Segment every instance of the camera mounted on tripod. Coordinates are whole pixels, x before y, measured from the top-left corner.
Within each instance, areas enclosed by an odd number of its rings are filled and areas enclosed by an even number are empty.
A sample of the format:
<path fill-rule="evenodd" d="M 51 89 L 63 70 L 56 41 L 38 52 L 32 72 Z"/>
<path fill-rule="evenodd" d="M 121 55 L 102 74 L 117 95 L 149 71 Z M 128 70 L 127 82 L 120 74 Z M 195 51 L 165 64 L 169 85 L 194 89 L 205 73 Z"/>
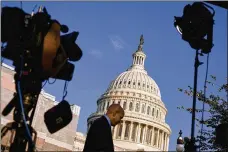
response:
<path fill-rule="evenodd" d="M 3 7 L 1 17 L 2 24 L 1 28 L 1 38 L 2 43 L 6 43 L 6 45 L 1 52 L 3 57 L 13 61 L 13 65 L 15 66 L 15 73 L 14 77 L 16 86 L 16 92 L 13 98 L 5 108 L 2 113 L 5 116 L 9 114 L 14 108 L 14 123 L 19 125 L 11 125 L 16 127 L 7 129 L 13 129 L 17 130 L 19 126 L 23 126 L 27 131 L 27 138 L 24 140 L 29 141 L 31 152 L 33 148 L 32 137 L 30 137 L 32 133 L 31 125 L 36 107 L 38 98 L 42 88 L 42 82 L 51 78 L 63 80 L 67 81 L 71 81 L 74 73 L 74 64 L 69 61 L 75 62 L 80 60 L 82 56 L 82 51 L 79 46 L 75 42 L 80 32 L 74 32 L 63 35 L 59 33 L 67 33 L 69 29 L 66 25 L 62 25 L 56 20 L 52 20 L 45 7 L 40 7 L 37 13 L 28 14 L 21 9 L 16 7 Z M 47 111 L 45 114 L 45 123 L 50 133 L 53 133 L 61 129 L 70 123 L 72 119 L 72 112 L 69 104 L 63 97 L 63 102 Z M 19 136 L 15 136 L 14 142 L 11 146 L 11 151 L 18 150 L 25 151 L 25 146 L 21 146 L 20 144 L 25 145 Z M 53 122 L 53 120 L 57 120 L 50 126 L 49 122 Z M 67 111 L 64 113 L 57 113 L 60 111 Z M 29 121 L 29 130 L 27 126 L 27 121 Z M 32 111 L 29 117 L 30 110 Z M 61 119 L 63 121 L 57 121 Z"/>

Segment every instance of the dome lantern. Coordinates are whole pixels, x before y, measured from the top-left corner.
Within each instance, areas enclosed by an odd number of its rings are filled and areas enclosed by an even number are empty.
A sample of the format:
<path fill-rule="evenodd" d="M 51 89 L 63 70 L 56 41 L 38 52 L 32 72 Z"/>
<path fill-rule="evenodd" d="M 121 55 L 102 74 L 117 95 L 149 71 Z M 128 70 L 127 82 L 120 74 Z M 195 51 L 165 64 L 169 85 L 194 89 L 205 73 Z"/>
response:
<path fill-rule="evenodd" d="M 143 47 L 144 41 L 143 35 L 141 35 L 140 39 L 140 43 L 138 47 L 138 49 L 133 55 L 133 62 L 131 68 L 141 69 L 144 70 L 144 64 L 146 56 L 143 51 Z"/>

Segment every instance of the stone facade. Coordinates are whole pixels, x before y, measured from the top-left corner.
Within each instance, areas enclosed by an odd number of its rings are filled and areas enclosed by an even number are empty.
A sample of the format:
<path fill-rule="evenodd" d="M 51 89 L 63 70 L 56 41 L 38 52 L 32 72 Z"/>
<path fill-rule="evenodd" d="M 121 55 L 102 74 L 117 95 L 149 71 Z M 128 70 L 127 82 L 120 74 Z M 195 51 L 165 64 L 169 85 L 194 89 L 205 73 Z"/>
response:
<path fill-rule="evenodd" d="M 73 114 L 73 119 L 69 125 L 57 132 L 53 134 L 49 133 L 44 122 L 44 113 L 59 102 L 55 101 L 55 97 L 47 93 L 42 90 L 41 95 L 40 93 L 34 117 L 32 126 L 37 132 L 36 146 L 37 150 L 44 151 L 72 151 L 74 147 L 74 139 L 76 135 L 76 131 L 79 117 L 80 109 L 81 108 L 75 105 L 71 106 Z M 1 68 L 1 112 L 9 102 L 12 98 L 15 91 L 15 86 L 13 77 L 14 73 L 14 69 L 11 67 L 3 63 Z M 5 117 L 1 116 L 1 128 L 8 123 L 13 121 L 13 112 L 10 113 L 10 114 Z M 10 144 L 11 143 L 10 138 L 11 135 L 9 131 L 6 136 L 2 138 L 1 144 L 6 146 Z"/>

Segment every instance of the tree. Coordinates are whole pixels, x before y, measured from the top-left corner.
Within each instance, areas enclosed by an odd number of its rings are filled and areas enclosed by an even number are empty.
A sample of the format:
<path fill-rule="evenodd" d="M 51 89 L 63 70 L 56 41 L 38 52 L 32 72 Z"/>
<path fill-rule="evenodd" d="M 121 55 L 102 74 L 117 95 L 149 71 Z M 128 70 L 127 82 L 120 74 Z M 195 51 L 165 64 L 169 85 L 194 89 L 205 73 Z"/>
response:
<path fill-rule="evenodd" d="M 205 96 L 203 90 L 197 91 L 197 97 L 198 101 L 203 102 L 208 106 L 204 110 L 202 109 L 196 109 L 196 113 L 201 113 L 203 112 L 208 114 L 208 117 L 203 120 L 200 119 L 202 118 L 196 118 L 196 120 L 197 124 L 201 126 L 202 124 L 205 126 L 203 130 L 202 131 L 200 130 L 197 137 L 196 136 L 196 141 L 202 146 L 198 147 L 202 150 L 217 151 L 223 151 L 227 150 L 227 147 L 222 146 L 215 143 L 215 128 L 220 124 L 224 123 L 228 123 L 228 100 L 227 102 L 228 94 L 228 84 L 226 83 L 222 85 L 217 85 L 216 82 L 216 77 L 211 75 L 210 78 L 213 80 L 205 82 L 211 86 L 216 87 L 216 91 Z M 188 85 L 188 89 L 182 89 L 178 88 L 179 91 L 182 92 L 191 97 L 193 96 L 193 88 L 189 86 Z M 192 108 L 186 108 L 182 106 L 177 109 L 182 109 L 189 112 L 190 113 L 192 113 Z M 210 89 L 208 88 L 204 86 L 207 90 Z"/>

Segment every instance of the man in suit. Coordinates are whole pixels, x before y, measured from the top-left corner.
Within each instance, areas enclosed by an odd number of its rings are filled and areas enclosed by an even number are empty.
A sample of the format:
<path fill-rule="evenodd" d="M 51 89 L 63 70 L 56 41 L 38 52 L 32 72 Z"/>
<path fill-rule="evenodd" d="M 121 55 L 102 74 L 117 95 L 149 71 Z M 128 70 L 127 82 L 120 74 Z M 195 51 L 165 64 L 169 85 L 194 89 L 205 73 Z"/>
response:
<path fill-rule="evenodd" d="M 118 104 L 112 104 L 108 109 L 106 114 L 95 120 L 91 126 L 88 132 L 83 152 L 114 152 L 114 146 L 112 137 L 111 126 L 115 126 L 120 123 L 121 120 L 124 116 L 124 111 L 122 107 Z"/>

